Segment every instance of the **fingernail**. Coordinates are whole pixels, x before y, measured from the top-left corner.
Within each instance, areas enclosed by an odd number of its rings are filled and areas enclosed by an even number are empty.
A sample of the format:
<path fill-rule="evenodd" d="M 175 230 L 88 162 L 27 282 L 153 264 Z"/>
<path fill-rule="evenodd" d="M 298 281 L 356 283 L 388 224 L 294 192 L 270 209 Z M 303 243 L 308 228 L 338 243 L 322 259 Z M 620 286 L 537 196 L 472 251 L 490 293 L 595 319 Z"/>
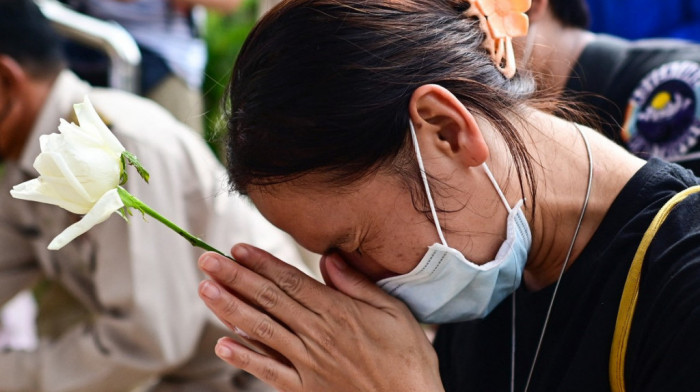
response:
<path fill-rule="evenodd" d="M 224 343 L 220 340 L 219 341 L 216 346 L 215 350 L 217 355 L 222 358 L 228 358 L 232 356 L 232 350 Z"/>
<path fill-rule="evenodd" d="M 248 249 L 244 246 L 238 245 L 240 246 L 236 246 L 233 250 L 233 254 L 235 259 L 244 259 L 247 257 L 249 253 Z"/>
<path fill-rule="evenodd" d="M 211 300 L 217 300 L 220 296 L 220 290 L 214 284 L 209 281 L 204 281 L 201 285 L 201 294 Z"/>
<path fill-rule="evenodd" d="M 202 269 L 208 272 L 213 273 L 218 272 L 220 269 L 220 263 L 215 257 L 211 256 L 207 257 L 206 257 L 202 260 L 201 265 Z"/>

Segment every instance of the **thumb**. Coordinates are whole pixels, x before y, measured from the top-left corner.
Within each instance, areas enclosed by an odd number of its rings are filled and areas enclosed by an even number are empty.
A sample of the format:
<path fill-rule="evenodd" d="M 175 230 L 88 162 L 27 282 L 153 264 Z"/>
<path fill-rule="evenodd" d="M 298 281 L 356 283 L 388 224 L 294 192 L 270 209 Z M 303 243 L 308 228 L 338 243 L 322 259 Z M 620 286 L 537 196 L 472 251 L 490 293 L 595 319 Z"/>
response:
<path fill-rule="evenodd" d="M 324 273 L 324 279 L 327 285 L 334 287 L 339 291 L 357 300 L 361 301 L 379 308 L 395 304 L 397 300 L 386 293 L 366 277 L 350 266 L 336 253 L 332 253 L 324 256 L 321 261 L 321 269 Z"/>
<path fill-rule="evenodd" d="M 327 265 L 331 263 L 326 262 L 329 255 L 327 254 L 323 254 L 319 262 L 319 269 L 323 280 L 326 285 L 334 289 L 337 289 L 334 285 L 329 276 L 327 270 Z"/>

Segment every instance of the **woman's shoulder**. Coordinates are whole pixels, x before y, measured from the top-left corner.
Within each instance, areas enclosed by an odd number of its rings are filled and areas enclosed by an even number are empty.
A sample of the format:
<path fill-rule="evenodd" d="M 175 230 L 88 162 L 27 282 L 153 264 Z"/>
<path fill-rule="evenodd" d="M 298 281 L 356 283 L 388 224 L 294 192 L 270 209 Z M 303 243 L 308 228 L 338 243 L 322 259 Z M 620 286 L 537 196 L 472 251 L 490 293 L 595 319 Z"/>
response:
<path fill-rule="evenodd" d="M 700 328 L 700 191 L 689 196 L 673 208 L 655 235 L 647 251 L 642 270 L 639 295 L 634 317 L 627 357 L 634 390 L 697 390 L 697 370 L 700 366 L 700 336 L 697 332 Z"/>
<path fill-rule="evenodd" d="M 664 206 L 668 206 L 673 197 L 689 189 L 691 193 L 684 199 L 673 206 L 653 236 L 645 257 L 642 277 L 647 284 L 658 285 L 668 284 L 665 280 L 682 278 L 677 274 L 680 270 L 689 272 L 689 265 L 698 264 L 697 276 L 687 275 L 691 279 L 700 280 L 700 179 L 687 169 L 655 159 L 649 162 L 631 182 L 636 182 L 637 186 L 627 194 L 636 196 L 621 201 L 630 204 L 638 203 L 634 217 L 639 221 L 640 235 L 648 231 L 654 217 L 660 214 Z M 700 295 L 700 283 L 696 290 Z"/>
<path fill-rule="evenodd" d="M 623 280 L 645 233 L 660 210 L 677 194 L 700 184 L 700 179 L 687 169 L 653 158 L 630 180 L 617 197 L 587 248 L 585 254 L 594 268 L 603 268 L 609 275 L 618 270 Z M 698 306 L 700 310 L 700 192 L 691 195 L 674 207 L 656 233 L 651 241 L 643 263 L 641 289 L 654 295 L 672 295 L 671 290 L 684 289 L 678 281 L 698 281 L 692 289 L 696 291 L 698 296 Z"/>
<path fill-rule="evenodd" d="M 700 179 L 694 176 L 692 172 L 677 165 L 671 164 L 655 158 L 649 160 L 642 168 L 638 170 L 621 190 L 611 205 L 592 239 L 587 247 L 598 258 L 602 249 L 609 249 L 609 244 L 624 242 L 622 251 L 637 243 L 661 207 L 677 193 L 700 183 Z"/>
<path fill-rule="evenodd" d="M 666 162 L 656 158 L 652 158 L 627 182 L 610 207 L 608 220 L 621 222 L 629 222 L 640 217 L 645 221 L 650 220 L 663 205 L 676 194 L 692 186 L 700 184 L 700 178 L 696 177 L 693 172 L 678 165 Z"/>
<path fill-rule="evenodd" d="M 649 193 L 653 195 L 649 206 L 654 216 L 659 215 L 664 206 L 670 207 L 665 218 L 654 236 L 648 250 L 648 258 L 651 262 L 657 259 L 670 258 L 669 265 L 687 259 L 700 252 L 700 178 L 696 177 L 691 171 L 672 164 L 665 163 L 658 160 L 652 164 L 657 168 L 654 172 L 656 179 L 649 181 L 652 185 L 642 188 L 641 192 Z M 672 206 L 669 205 L 673 197 L 681 194 L 684 191 L 687 196 Z"/>
<path fill-rule="evenodd" d="M 698 282 L 692 288 L 698 293 L 698 308 L 700 308 L 700 186 L 698 191 L 689 195 L 672 208 L 654 236 L 649 246 L 645 262 L 647 266 L 645 269 L 648 273 L 650 279 L 659 280 L 665 285 L 672 281 L 689 280 Z M 678 283 L 672 284 L 671 289 L 684 287 Z"/>

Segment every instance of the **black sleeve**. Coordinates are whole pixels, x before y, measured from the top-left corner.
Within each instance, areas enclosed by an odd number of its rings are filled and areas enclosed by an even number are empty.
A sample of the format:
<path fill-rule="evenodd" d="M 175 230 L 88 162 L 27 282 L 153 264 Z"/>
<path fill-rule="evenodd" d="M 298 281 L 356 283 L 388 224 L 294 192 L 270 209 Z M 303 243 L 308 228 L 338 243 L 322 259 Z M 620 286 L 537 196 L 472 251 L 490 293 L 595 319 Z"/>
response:
<path fill-rule="evenodd" d="M 638 302 L 633 321 L 626 358 L 625 381 L 629 392 L 664 391 L 700 391 L 700 194 L 695 194 L 680 203 L 671 213 L 658 232 L 649 248 L 644 264 Z"/>

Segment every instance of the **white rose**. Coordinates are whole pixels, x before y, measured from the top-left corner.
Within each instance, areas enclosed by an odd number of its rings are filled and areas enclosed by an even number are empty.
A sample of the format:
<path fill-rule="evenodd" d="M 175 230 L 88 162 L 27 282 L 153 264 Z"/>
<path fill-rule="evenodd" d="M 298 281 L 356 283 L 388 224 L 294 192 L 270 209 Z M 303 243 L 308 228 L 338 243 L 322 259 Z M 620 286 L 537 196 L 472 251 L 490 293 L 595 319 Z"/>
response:
<path fill-rule="evenodd" d="M 124 206 L 117 190 L 122 170 L 121 154 L 126 150 L 100 118 L 86 96 L 82 104 L 73 105 L 80 126 L 61 119 L 59 127 L 60 134 L 44 135 L 40 137 L 41 154 L 35 160 L 34 167 L 41 176 L 37 178 L 14 186 L 10 193 L 15 198 L 57 205 L 73 213 L 84 215 L 80 221 L 68 227 L 51 242 L 48 248 L 54 250 L 59 249 L 94 226 L 104 221 L 113 213 Z"/>

